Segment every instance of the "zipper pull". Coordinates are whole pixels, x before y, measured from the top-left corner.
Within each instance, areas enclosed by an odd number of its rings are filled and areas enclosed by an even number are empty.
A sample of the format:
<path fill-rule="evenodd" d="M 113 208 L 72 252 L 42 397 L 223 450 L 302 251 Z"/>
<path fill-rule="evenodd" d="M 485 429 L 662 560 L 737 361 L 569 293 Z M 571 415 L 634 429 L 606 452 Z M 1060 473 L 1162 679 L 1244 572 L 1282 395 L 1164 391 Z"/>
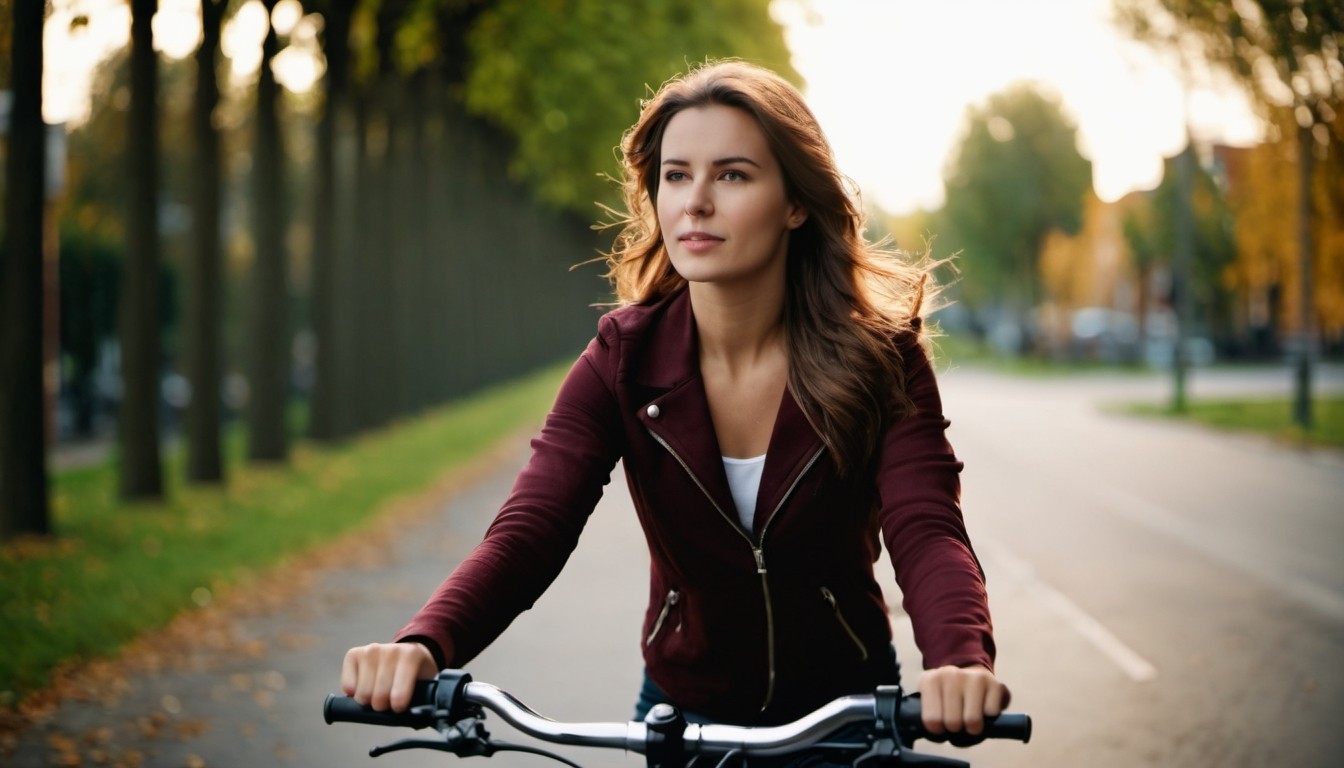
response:
<path fill-rule="evenodd" d="M 763 550 L 759 547 L 753 547 L 753 552 L 756 562 L 758 574 L 765 575 L 767 572 L 764 561 Z"/>
<path fill-rule="evenodd" d="M 663 606 L 646 640 L 646 645 L 650 645 L 659 633 L 669 615 L 671 610 L 679 601 L 679 591 L 674 588 L 669 590 L 664 602 Z"/>

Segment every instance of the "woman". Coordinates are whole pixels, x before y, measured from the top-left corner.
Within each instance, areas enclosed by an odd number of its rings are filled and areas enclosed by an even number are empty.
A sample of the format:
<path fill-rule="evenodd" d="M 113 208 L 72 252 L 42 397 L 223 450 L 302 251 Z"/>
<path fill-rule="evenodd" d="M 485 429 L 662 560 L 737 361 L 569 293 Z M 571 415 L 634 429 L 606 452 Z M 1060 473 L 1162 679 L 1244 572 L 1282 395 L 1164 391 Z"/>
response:
<path fill-rule="evenodd" d="M 646 677 L 637 715 L 658 699 L 675 703 L 691 716 L 724 723 L 769 724 L 787 721 L 835 697 L 900 682 L 886 609 L 872 566 L 886 542 L 926 666 L 920 679 L 925 723 L 933 731 L 979 731 L 1008 701 L 1008 691 L 993 675 L 994 643 L 982 576 L 959 510 L 959 463 L 945 438 L 946 422 L 920 334 L 926 268 L 904 263 L 863 241 L 861 215 L 816 120 L 795 88 L 770 71 L 733 61 L 708 64 L 663 85 L 623 140 L 627 216 L 608 260 L 620 307 L 601 318 L 597 334 L 570 372 L 512 492 L 483 540 L 393 642 L 351 649 L 342 670 L 345 693 L 378 709 L 405 709 L 414 680 L 471 660 L 543 592 L 561 569 L 619 459 L 651 551 L 650 599 L 644 622 Z"/>

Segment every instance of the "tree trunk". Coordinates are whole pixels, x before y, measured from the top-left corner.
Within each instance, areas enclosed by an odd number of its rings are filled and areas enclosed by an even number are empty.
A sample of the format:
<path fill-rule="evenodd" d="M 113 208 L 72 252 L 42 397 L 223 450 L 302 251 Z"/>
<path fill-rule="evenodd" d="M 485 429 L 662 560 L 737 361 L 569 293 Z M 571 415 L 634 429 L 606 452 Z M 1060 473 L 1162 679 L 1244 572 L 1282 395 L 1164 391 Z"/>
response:
<path fill-rule="evenodd" d="M 388 275 L 391 316 L 396 390 L 392 392 L 392 415 L 399 417 L 414 414 L 420 406 L 417 388 L 424 380 L 418 367 L 422 347 L 418 332 L 420 295 L 418 288 L 425 282 L 421 272 L 422 226 L 415 209 L 423 198 L 422 188 L 427 170 L 415 167 L 424 160 L 420 145 L 418 95 L 413 90 L 415 79 L 407 81 L 394 76 L 388 79 L 389 151 L 387 156 L 389 216 L 396 252 Z"/>
<path fill-rule="evenodd" d="M 224 479 L 220 429 L 220 314 L 221 256 L 220 233 L 221 164 L 218 133 L 213 125 L 213 115 L 220 99 L 216 71 L 224 3 L 217 0 L 201 0 L 203 38 L 196 54 L 197 74 L 193 120 L 197 146 L 198 165 L 194 180 L 193 221 L 196 248 L 186 263 L 187 291 L 184 350 L 187 377 L 192 395 L 186 410 L 187 480 L 198 483 L 220 483 Z"/>
<path fill-rule="evenodd" d="M 310 437 L 328 442 L 351 432 L 349 377 L 342 374 L 351 368 L 341 363 L 350 350 L 348 340 L 339 334 L 338 311 L 341 284 L 337 231 L 337 192 L 338 186 L 337 129 L 348 106 L 349 36 L 352 5 L 343 1 L 327 4 L 323 45 L 327 63 L 324 86 L 325 106 L 316 131 L 313 273 L 313 324 L 317 342 L 316 376 L 309 428 Z"/>
<path fill-rule="evenodd" d="M 1172 288 L 1177 320 L 1172 364 L 1173 382 L 1172 410 L 1177 413 L 1187 412 L 1187 378 L 1189 362 L 1188 345 L 1190 333 L 1192 293 L 1193 289 L 1192 268 L 1194 245 L 1193 179 L 1194 147 L 1187 134 L 1187 146 L 1176 158 L 1177 188 L 1177 207 L 1175 213 L 1175 234 Z"/>
<path fill-rule="evenodd" d="M 43 241 L 45 194 L 45 126 L 42 119 L 43 26 L 45 9 L 41 3 L 17 3 L 13 5 L 12 94 L 5 177 L 5 221 L 0 288 L 0 359 L 5 375 L 0 380 L 0 540 L 26 534 L 50 533 L 43 374 Z"/>
<path fill-rule="evenodd" d="M 249 456 L 252 461 L 282 461 L 287 457 L 288 443 L 286 412 L 289 372 L 290 337 L 288 322 L 287 262 L 283 240 L 284 172 L 278 113 L 278 88 L 270 65 L 279 48 L 274 28 L 267 27 L 257 89 L 256 135 L 253 162 L 253 226 L 255 245 L 253 270 L 250 396 L 248 415 Z M 264 0 L 269 15 L 276 0 Z"/>
<path fill-rule="evenodd" d="M 352 431 L 360 432 L 374 426 L 371 343 L 366 332 L 370 312 L 375 310 L 367 280 L 368 252 L 377 246 L 370 231 L 374 221 L 371 209 L 375 202 L 370 191 L 372 167 L 368 157 L 370 150 L 370 111 L 362 84 L 351 97 L 350 123 L 351 131 L 348 143 L 349 183 L 344 204 L 349 216 L 344 228 L 348 236 L 339 254 L 344 267 L 338 271 L 338 281 L 340 338 L 344 341 L 343 350 L 349 350 L 340 364 L 349 385 L 347 406 Z"/>
<path fill-rule="evenodd" d="M 1300 331 L 1298 355 L 1296 365 L 1293 410 L 1294 421 L 1304 430 L 1310 430 L 1313 425 L 1312 400 L 1312 370 L 1315 342 L 1315 325 L 1313 301 L 1312 179 L 1315 165 L 1314 142 L 1311 126 L 1298 128 L 1299 158 L 1299 187 L 1297 219 L 1299 248 Z"/>
<path fill-rule="evenodd" d="M 367 191 L 372 196 L 371 205 L 364 208 L 371 216 L 365 226 L 369 238 L 361 255 L 365 266 L 361 271 L 372 309 L 364 315 L 361 325 L 366 339 L 368 356 L 361 362 L 369 366 L 372 426 L 383 426 L 399 414 L 399 394 L 404 374 L 398 341 L 396 275 L 404 263 L 403 234 L 393 222 L 398 218 L 394 195 L 396 171 L 395 156 L 396 137 L 399 132 L 398 113 L 404 94 L 400 75 L 395 66 L 395 33 L 406 7 L 405 0 L 389 0 L 378 5 L 375 44 L 379 71 L 367 85 L 365 98 L 368 109 L 366 156 L 368 175 L 362 180 Z"/>
<path fill-rule="evenodd" d="M 157 0 L 132 0 L 131 79 L 128 137 L 128 183 L 127 258 L 120 302 L 120 324 L 122 396 L 118 414 L 120 450 L 120 494 L 125 499 L 159 498 L 162 494 L 162 474 L 159 449 L 159 370 L 161 361 L 159 315 L 160 251 L 158 233 L 159 136 L 157 122 L 158 61 L 152 45 L 151 20 L 157 9 Z"/>

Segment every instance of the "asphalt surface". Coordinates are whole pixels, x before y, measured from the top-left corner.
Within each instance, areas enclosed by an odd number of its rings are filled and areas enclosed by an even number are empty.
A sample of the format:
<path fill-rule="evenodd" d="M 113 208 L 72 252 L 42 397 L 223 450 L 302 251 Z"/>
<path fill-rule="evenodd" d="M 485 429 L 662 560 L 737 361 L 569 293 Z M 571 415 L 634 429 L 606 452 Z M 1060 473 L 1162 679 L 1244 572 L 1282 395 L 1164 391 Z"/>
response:
<path fill-rule="evenodd" d="M 951 370 L 941 376 L 951 438 L 965 462 L 963 507 L 988 578 L 999 646 L 999 675 L 1014 688 L 1014 710 L 1031 712 L 1037 725 L 1032 744 L 989 744 L 956 754 L 978 766 L 1336 766 L 1344 746 L 1344 539 L 1344 455 L 1113 414 L 1104 403 L 1169 398 L 1169 382 L 1160 375 L 1014 379 L 977 370 Z M 456 759 L 424 751 L 367 758 L 367 747 L 414 734 L 322 722 L 322 698 L 336 688 L 341 655 L 348 646 L 390 637 L 479 537 L 527 454 L 521 438 L 489 472 L 435 503 L 429 515 L 395 517 L 396 534 L 319 566 L 284 573 L 272 596 L 262 594 L 177 637 L 177 652 L 90 679 L 90 701 L 69 701 L 20 736 L 0 762 L 17 768 L 56 765 L 235 766 L 440 766 Z M 647 552 L 618 473 L 569 565 L 550 591 L 470 667 L 474 677 L 506 689 L 542 714 L 567 721 L 626 720 L 640 679 L 639 625 L 646 589 Z M 1291 383 L 1285 371 L 1199 371 L 1190 383 L 1192 396 L 1286 392 Z M 898 648 L 911 686 L 920 663 L 890 578 Z M 639 766 L 639 756 L 563 750 L 586 766 Z M 512 755 L 467 765 L 543 766 L 541 758 Z M 1344 391 L 1344 369 L 1321 369 L 1318 388 Z M 495 719 L 492 731 L 506 739 L 512 730 Z"/>

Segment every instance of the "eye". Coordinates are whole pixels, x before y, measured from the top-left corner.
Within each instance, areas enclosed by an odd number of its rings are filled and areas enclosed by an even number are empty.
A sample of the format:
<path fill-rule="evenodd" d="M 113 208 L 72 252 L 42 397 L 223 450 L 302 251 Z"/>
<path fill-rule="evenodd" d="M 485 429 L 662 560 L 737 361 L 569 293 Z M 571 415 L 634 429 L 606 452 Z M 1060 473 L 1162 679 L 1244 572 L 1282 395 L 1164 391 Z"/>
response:
<path fill-rule="evenodd" d="M 731 182 L 738 181 L 745 181 L 747 178 L 746 174 L 738 170 L 726 170 L 720 175 L 720 179 Z"/>
<path fill-rule="evenodd" d="M 685 172 L 677 170 L 670 170 L 665 173 L 664 178 L 665 181 L 672 182 L 681 181 L 688 177 Z"/>

